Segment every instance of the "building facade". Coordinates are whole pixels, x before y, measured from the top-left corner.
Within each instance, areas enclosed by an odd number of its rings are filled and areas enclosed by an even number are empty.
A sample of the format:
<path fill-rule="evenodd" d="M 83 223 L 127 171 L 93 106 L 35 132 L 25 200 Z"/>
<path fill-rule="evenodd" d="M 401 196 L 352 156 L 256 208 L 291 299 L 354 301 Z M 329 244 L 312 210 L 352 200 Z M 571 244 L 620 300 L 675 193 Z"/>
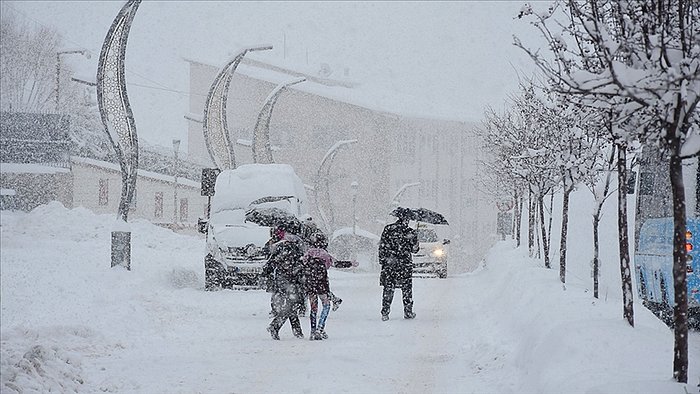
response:
<path fill-rule="evenodd" d="M 206 207 L 206 198 L 201 196 L 201 183 L 180 177 L 175 181 L 175 177 L 143 170 L 138 170 L 136 192 L 129 213 L 129 218 L 141 218 L 167 227 L 176 226 L 185 226 L 192 227 L 196 225 L 198 218 L 204 216 Z M 111 163 L 87 158 L 71 157 L 71 169 L 73 190 L 71 207 L 83 206 L 98 214 L 109 213 L 116 214 L 121 196 L 121 171 L 118 165 Z"/>
<path fill-rule="evenodd" d="M 0 124 L 2 131 L 0 141 L 0 209 L 29 211 L 40 205 L 53 201 L 61 202 L 67 208 L 82 206 L 100 214 L 117 214 L 121 192 L 121 170 L 117 164 L 95 159 L 69 155 L 69 139 L 70 117 L 65 115 L 3 112 Z M 136 193 L 130 212 L 130 218 L 142 218 L 167 227 L 195 227 L 198 218 L 204 216 L 207 199 L 201 195 L 201 182 L 181 177 L 139 169 L 137 175 Z"/>
<path fill-rule="evenodd" d="M 290 164 L 308 186 L 313 217 L 320 218 L 319 206 L 324 210 L 326 232 L 354 226 L 379 235 L 385 223 L 393 218 L 388 215 L 397 192 L 405 185 L 416 183 L 421 185 L 407 188 L 398 196 L 400 205 L 433 209 L 445 215 L 450 223 L 448 236 L 453 238 L 452 249 L 463 257 L 466 265 L 474 264 L 495 239 L 496 207 L 479 191 L 479 153 L 475 125 L 456 120 L 420 117 L 372 104 L 372 98 L 363 97 L 351 82 L 331 80 L 244 58 L 233 77 L 228 98 L 227 119 L 237 165 L 252 163 L 252 132 L 265 100 L 277 85 L 301 77 L 307 78 L 306 82 L 293 86 L 281 95 L 274 109 L 270 123 L 270 138 L 275 162 Z M 190 119 L 201 118 L 209 89 L 220 68 L 201 61 L 188 59 L 190 70 Z M 190 121 L 188 127 L 188 158 L 205 166 L 213 166 L 204 141 L 201 122 Z M 340 141 L 357 140 L 338 150 L 330 167 L 330 176 L 319 177 L 319 166 L 332 147 Z"/>

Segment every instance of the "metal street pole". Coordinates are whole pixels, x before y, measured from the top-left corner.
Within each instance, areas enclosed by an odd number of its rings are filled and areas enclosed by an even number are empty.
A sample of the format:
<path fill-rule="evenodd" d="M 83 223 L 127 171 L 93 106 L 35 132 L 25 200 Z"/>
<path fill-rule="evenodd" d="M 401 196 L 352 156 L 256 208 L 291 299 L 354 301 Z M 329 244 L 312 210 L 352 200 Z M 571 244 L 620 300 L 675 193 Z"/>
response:
<path fill-rule="evenodd" d="M 56 53 L 56 75 L 55 94 L 55 98 L 56 112 L 58 112 L 60 104 L 59 96 L 60 82 L 61 60 L 61 55 L 72 54 L 80 54 L 84 56 L 88 59 L 90 59 L 90 55 L 89 51 L 82 49 L 77 50 L 72 50 L 60 51 Z"/>
<path fill-rule="evenodd" d="M 421 184 L 419 181 L 414 183 L 407 183 L 402 186 L 394 195 L 391 199 L 389 205 L 387 212 L 387 219 L 384 223 L 388 223 L 388 217 L 395 208 L 399 206 L 400 202 L 400 198 L 403 194 L 408 188 L 413 187 L 420 186 Z"/>
<path fill-rule="evenodd" d="M 270 164 L 274 162 L 270 141 L 269 129 L 272 112 L 277 101 L 282 92 L 292 85 L 305 82 L 307 78 L 298 78 L 291 81 L 285 82 L 280 84 L 271 92 L 261 110 L 254 128 L 253 135 L 252 151 L 254 163 Z"/>
<path fill-rule="evenodd" d="M 356 235 L 357 220 L 356 213 L 357 200 L 358 188 L 359 185 L 357 181 L 353 181 L 351 184 L 351 190 L 353 198 L 353 235 Z"/>
<path fill-rule="evenodd" d="M 215 79 L 210 88 L 205 102 L 202 125 L 204 138 L 207 148 L 215 168 L 222 169 L 236 169 L 235 154 L 229 133 L 226 116 L 227 114 L 227 101 L 228 93 L 233 74 L 247 52 L 266 50 L 272 49 L 272 46 L 264 46 L 244 48 L 231 60 L 224 66 Z"/>
<path fill-rule="evenodd" d="M 330 233 L 334 232 L 334 222 L 335 224 L 333 209 L 330 198 L 329 186 L 330 172 L 332 162 L 341 147 L 359 142 L 355 138 L 353 140 L 344 140 L 336 142 L 327 152 L 324 156 L 319 166 L 313 188 L 314 198 L 323 225 L 326 231 Z M 328 211 L 323 210 L 325 205 Z"/>
<path fill-rule="evenodd" d="M 178 156 L 180 141 L 179 139 L 173 139 L 172 141 L 174 153 L 174 166 L 173 170 L 174 174 L 174 200 L 173 229 L 178 221 L 178 195 L 177 197 L 178 189 L 178 182 L 177 178 L 178 170 Z"/>
<path fill-rule="evenodd" d="M 122 178 L 122 191 L 114 230 L 112 232 L 111 267 L 121 265 L 130 271 L 131 253 L 131 232 L 127 222 L 129 210 L 136 188 L 138 161 L 138 136 L 135 122 L 127 94 L 124 63 L 129 31 L 141 0 L 128 0 L 122 7 L 110 27 L 104 40 L 100 54 L 96 79 L 97 85 L 97 100 L 102 122 L 108 137 L 113 147 L 120 165 Z"/>

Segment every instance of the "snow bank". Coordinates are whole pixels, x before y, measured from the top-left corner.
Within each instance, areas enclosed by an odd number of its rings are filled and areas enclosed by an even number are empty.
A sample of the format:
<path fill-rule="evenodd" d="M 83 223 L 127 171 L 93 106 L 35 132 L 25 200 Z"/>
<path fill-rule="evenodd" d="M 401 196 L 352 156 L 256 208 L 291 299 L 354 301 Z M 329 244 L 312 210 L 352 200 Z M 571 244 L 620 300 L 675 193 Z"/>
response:
<path fill-rule="evenodd" d="M 2 212 L 0 226 L 2 237 L 2 260 L 0 280 L 2 355 L 0 367 L 2 374 L 2 392 L 45 392 L 49 391 L 74 392 L 84 383 L 83 365 L 94 357 L 122 349 L 130 336 L 150 329 L 157 330 L 150 316 L 147 295 L 154 292 L 167 293 L 184 287 L 203 288 L 202 269 L 203 243 L 200 239 L 182 236 L 142 220 L 129 222 L 132 233 L 132 272 L 110 266 L 110 238 L 116 215 L 96 215 L 84 208 L 66 209 L 58 201 L 38 207 L 30 213 Z M 108 384 L 103 387 L 107 392 L 122 386 Z M 170 259 L 171 253 L 183 256 L 177 260 Z"/>

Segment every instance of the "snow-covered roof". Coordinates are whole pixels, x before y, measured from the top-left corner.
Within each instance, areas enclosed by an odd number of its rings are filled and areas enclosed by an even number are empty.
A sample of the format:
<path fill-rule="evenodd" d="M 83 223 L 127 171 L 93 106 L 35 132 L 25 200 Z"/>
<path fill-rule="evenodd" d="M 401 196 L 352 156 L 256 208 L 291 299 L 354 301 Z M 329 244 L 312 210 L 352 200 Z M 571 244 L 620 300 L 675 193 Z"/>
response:
<path fill-rule="evenodd" d="M 276 84 L 284 83 L 290 81 L 290 76 L 305 77 L 307 81 L 289 88 L 372 110 L 394 114 L 408 117 L 454 121 L 470 121 L 474 119 L 462 119 L 455 115 L 455 109 L 429 102 L 419 98 L 400 95 L 395 92 L 381 91 L 368 86 L 342 81 L 318 77 L 257 61 L 253 61 L 244 58 L 235 72 L 252 78 Z M 186 62 L 197 63 L 214 67 L 211 61 L 196 60 L 192 58 L 183 58 Z"/>
<path fill-rule="evenodd" d="M 75 163 L 80 163 L 106 169 L 117 171 L 121 171 L 120 166 L 113 163 L 77 156 L 71 156 L 71 161 Z M 170 183 L 174 183 L 176 177 L 139 169 L 138 172 L 138 176 L 162 181 Z M 200 183 L 183 177 L 177 177 L 177 183 L 180 185 L 198 188 L 202 187 Z"/>
<path fill-rule="evenodd" d="M 0 172 L 3 173 L 44 174 L 70 173 L 70 168 L 58 167 L 44 164 L 34 163 L 0 163 Z"/>

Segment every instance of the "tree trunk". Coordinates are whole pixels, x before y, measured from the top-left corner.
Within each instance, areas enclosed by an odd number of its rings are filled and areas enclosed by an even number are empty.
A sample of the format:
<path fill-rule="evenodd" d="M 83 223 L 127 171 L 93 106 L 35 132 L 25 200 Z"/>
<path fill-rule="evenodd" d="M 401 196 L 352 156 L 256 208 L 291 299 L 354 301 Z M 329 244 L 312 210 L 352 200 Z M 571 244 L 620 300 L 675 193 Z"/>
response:
<path fill-rule="evenodd" d="M 593 244 L 594 248 L 593 259 L 593 288 L 594 298 L 599 298 L 599 231 L 599 227 L 601 206 L 597 205 L 595 214 L 593 216 Z"/>
<path fill-rule="evenodd" d="M 528 242 L 529 256 L 532 257 L 534 256 L 534 235 L 535 225 L 534 221 L 535 217 L 533 206 L 534 207 L 533 195 L 532 190 L 529 191 L 528 204 L 529 207 L 528 212 Z"/>
<path fill-rule="evenodd" d="M 591 190 L 596 201 L 596 206 L 593 218 L 594 253 L 593 264 L 593 276 L 594 298 L 599 298 L 599 275 L 600 267 L 599 244 L 599 227 L 602 207 L 606 200 L 610 189 L 611 179 L 611 171 L 607 171 L 605 178 L 603 192 L 601 196 L 596 195 L 594 186 Z M 608 159 L 606 168 L 611 169 L 612 167 L 615 156 L 615 147 L 613 146 Z"/>
<path fill-rule="evenodd" d="M 560 244 L 560 279 L 562 283 L 565 283 L 566 261 L 566 255 L 568 227 L 568 214 L 569 196 L 571 192 L 571 188 L 565 187 L 563 199 L 562 218 L 562 224 Z"/>
<path fill-rule="evenodd" d="M 549 246 L 547 236 L 548 238 L 548 233 L 545 228 L 544 206 L 543 204 L 544 196 L 540 194 L 539 199 L 539 204 L 540 222 L 541 228 L 543 249 L 544 259 L 544 263 L 546 268 L 551 268 L 549 257 Z"/>
<path fill-rule="evenodd" d="M 626 150 L 626 145 L 620 141 L 616 142 L 618 150 L 618 159 L 617 163 L 618 177 L 618 223 L 620 264 L 622 284 L 623 306 L 623 316 L 633 328 L 634 326 L 634 321 L 633 298 L 629 246 L 627 218 L 627 206 L 626 202 L 627 196 Z"/>
<path fill-rule="evenodd" d="M 682 171 L 682 161 L 678 154 L 679 148 L 676 144 L 673 148 L 670 163 L 670 175 L 673 199 L 674 225 L 673 266 L 674 296 L 674 352 L 673 373 L 676 380 L 682 383 L 687 383 L 688 355 L 688 324 L 687 315 L 688 311 L 686 262 L 687 256 L 686 245 L 686 227 L 685 196 Z"/>
<path fill-rule="evenodd" d="M 516 233 L 516 246 L 520 248 L 521 242 L 522 220 L 522 214 L 524 202 L 524 196 L 520 196 L 518 204 L 517 224 L 516 228 L 517 232 Z"/>
<path fill-rule="evenodd" d="M 514 196 L 513 213 L 514 211 L 513 219 L 511 225 L 511 239 L 515 239 L 516 237 L 517 225 L 517 218 L 519 214 L 518 209 L 519 200 L 518 193 L 514 191 Z"/>
<path fill-rule="evenodd" d="M 539 218 L 538 213 L 541 208 L 539 194 L 534 203 L 535 231 L 536 252 L 535 257 L 540 260 L 541 256 L 541 240 L 540 227 L 538 226 L 539 222 Z"/>
<path fill-rule="evenodd" d="M 547 232 L 548 236 L 547 241 L 548 239 L 548 243 L 551 247 L 552 222 L 553 218 L 552 211 L 553 213 L 553 206 L 554 192 L 550 192 L 550 207 L 549 211 L 548 230 Z"/>

